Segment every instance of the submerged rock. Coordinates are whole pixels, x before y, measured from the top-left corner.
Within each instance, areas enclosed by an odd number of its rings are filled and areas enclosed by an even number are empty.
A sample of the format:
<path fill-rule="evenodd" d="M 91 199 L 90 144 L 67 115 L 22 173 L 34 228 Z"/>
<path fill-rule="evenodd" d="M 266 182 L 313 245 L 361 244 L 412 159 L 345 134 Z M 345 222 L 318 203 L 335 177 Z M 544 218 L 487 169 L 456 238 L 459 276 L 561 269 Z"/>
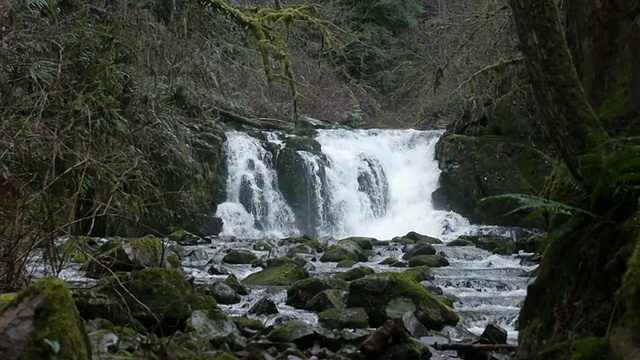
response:
<path fill-rule="evenodd" d="M 379 326 L 389 319 L 387 312 L 387 306 L 391 301 L 401 298 L 410 299 L 415 307 L 417 315 L 421 322 L 429 328 L 438 330 L 447 325 L 455 325 L 458 321 L 459 317 L 453 310 L 431 294 L 412 278 L 404 274 L 397 273 L 377 274 L 350 282 L 347 307 L 363 307 L 368 313 L 371 326 Z"/>
<path fill-rule="evenodd" d="M 0 318 L 0 351 L 2 358 L 11 359 L 57 359 L 83 360 L 91 358 L 91 347 L 81 319 L 76 308 L 66 283 L 58 278 L 44 278 L 31 285 L 19 293 L 5 305 Z"/>

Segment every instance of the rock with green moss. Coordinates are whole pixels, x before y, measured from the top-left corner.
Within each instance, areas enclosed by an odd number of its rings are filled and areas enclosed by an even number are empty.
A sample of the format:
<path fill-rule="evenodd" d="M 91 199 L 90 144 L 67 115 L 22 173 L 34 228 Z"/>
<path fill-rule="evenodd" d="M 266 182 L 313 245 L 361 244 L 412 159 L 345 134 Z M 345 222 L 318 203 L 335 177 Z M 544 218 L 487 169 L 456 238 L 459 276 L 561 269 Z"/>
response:
<path fill-rule="evenodd" d="M 387 265 L 391 266 L 399 262 L 399 260 L 395 258 L 391 257 L 389 257 L 383 260 L 378 264 L 383 265 Z"/>
<path fill-rule="evenodd" d="M 291 321 L 275 329 L 268 334 L 267 337 L 270 341 L 276 342 L 295 343 L 299 342 L 304 338 L 315 337 L 316 333 L 312 326 L 304 322 L 300 321 Z"/>
<path fill-rule="evenodd" d="M 420 266 L 416 267 L 413 267 L 406 270 L 403 272 L 418 283 L 427 280 L 433 280 L 434 276 L 432 275 L 431 270 L 429 266 Z"/>
<path fill-rule="evenodd" d="M 250 264 L 254 261 L 257 260 L 257 256 L 253 253 L 249 251 L 245 250 L 232 250 L 222 258 L 222 262 L 229 264 Z"/>
<path fill-rule="evenodd" d="M 83 324 L 66 283 L 62 280 L 50 277 L 39 280 L 19 293 L 5 305 L 0 317 L 0 352 L 3 358 L 10 359 L 89 359 L 91 355 L 91 348 Z"/>
<path fill-rule="evenodd" d="M 240 295 L 247 295 L 249 294 L 249 290 L 242 284 L 240 282 L 235 275 L 231 274 L 223 282 L 234 290 Z"/>
<path fill-rule="evenodd" d="M 340 309 L 336 308 L 326 310 L 318 314 L 320 324 L 329 329 L 359 328 L 369 328 L 368 321 L 369 323 L 367 312 L 362 308 L 351 308 Z"/>
<path fill-rule="evenodd" d="M 357 265 L 357 261 L 346 259 L 347 260 L 343 260 L 337 263 L 336 266 L 338 268 L 352 268 L 356 263 Z"/>
<path fill-rule="evenodd" d="M 0 294 L 0 312 L 2 312 L 5 306 L 11 302 L 15 299 L 16 299 L 18 294 L 16 293 L 2 293 L 4 294 Z"/>
<path fill-rule="evenodd" d="M 302 257 L 295 255 L 290 256 L 273 258 L 267 259 L 266 263 L 266 267 L 269 268 L 277 267 L 285 265 L 291 265 L 291 264 L 303 267 L 307 264 L 307 261 Z"/>
<path fill-rule="evenodd" d="M 350 281 L 358 279 L 376 273 L 373 269 L 367 266 L 362 266 L 334 275 L 336 277 L 346 281 Z"/>
<path fill-rule="evenodd" d="M 242 332 L 249 330 L 253 332 L 258 331 L 265 329 L 265 326 L 263 322 L 259 320 L 246 317 L 247 316 L 235 316 L 230 318 L 236 325 L 238 329 Z"/>
<path fill-rule="evenodd" d="M 130 271 L 148 268 L 160 267 L 165 268 L 177 268 L 181 265 L 175 258 L 176 254 L 172 251 L 162 239 L 151 235 L 126 241 L 118 238 L 111 239 L 101 246 L 98 250 L 83 267 L 86 271 L 86 276 L 94 278 L 99 278 L 106 274 L 119 271 Z"/>
<path fill-rule="evenodd" d="M 341 242 L 344 241 L 349 241 L 353 242 L 358 245 L 361 249 L 365 250 L 369 250 L 373 249 L 373 244 L 376 243 L 378 247 L 380 242 L 376 239 L 375 238 L 363 237 L 350 237 L 348 238 L 342 239 Z"/>
<path fill-rule="evenodd" d="M 296 282 L 287 289 L 287 298 L 286 303 L 296 308 L 305 309 L 307 302 L 323 290 L 336 289 L 346 289 L 346 282 L 340 279 L 325 277 L 313 277 Z"/>
<path fill-rule="evenodd" d="M 529 216 L 531 212 L 510 213 L 519 204 L 509 201 L 491 201 L 480 204 L 480 200 L 489 196 L 513 193 L 536 195 L 542 190 L 546 177 L 552 171 L 552 162 L 544 153 L 530 145 L 511 141 L 503 137 L 493 136 L 474 137 L 459 135 L 450 135 L 441 137 L 436 147 L 436 155 L 441 171 L 440 186 L 432 195 L 435 208 L 453 210 L 474 222 L 500 225 L 541 228 L 546 225 L 543 216 Z"/>
<path fill-rule="evenodd" d="M 320 261 L 323 262 L 338 262 L 346 260 L 349 260 L 354 262 L 358 262 L 358 255 L 354 252 L 343 247 L 339 245 L 333 245 L 321 256 Z"/>
<path fill-rule="evenodd" d="M 191 284 L 175 269 L 152 268 L 135 271 L 130 274 L 119 274 L 118 278 L 111 276 L 103 278 L 94 288 L 76 291 L 76 304 L 84 319 L 105 318 L 116 325 L 131 326 L 137 330 L 161 328 L 168 331 L 181 328 L 193 310 L 205 310 L 217 308 L 217 302 L 213 297 L 195 292 Z"/>
<path fill-rule="evenodd" d="M 258 315 L 263 315 L 278 314 L 279 312 L 278 308 L 274 301 L 269 298 L 270 297 L 265 296 L 256 302 L 248 311 L 248 313 Z"/>
<path fill-rule="evenodd" d="M 292 284 L 299 280 L 305 279 L 309 277 L 309 273 L 303 268 L 296 264 L 285 264 L 285 265 L 274 267 L 270 267 L 256 273 L 251 274 L 241 281 L 244 285 L 266 286 L 287 286 Z"/>
<path fill-rule="evenodd" d="M 325 310 L 337 308 L 338 309 L 344 309 L 346 305 L 343 298 L 343 291 L 337 290 L 323 290 L 314 296 L 304 305 L 304 309 L 320 312 Z"/>
<path fill-rule="evenodd" d="M 303 245 L 307 246 L 317 252 L 321 252 L 324 250 L 324 246 L 316 239 L 312 237 L 307 235 L 302 235 L 304 236 L 285 238 L 280 240 L 278 245 L 282 246 L 295 245 Z"/>
<path fill-rule="evenodd" d="M 472 241 L 462 238 L 458 238 L 446 244 L 448 245 L 445 246 L 452 247 L 459 247 L 470 246 L 474 246 L 474 244 Z"/>
<path fill-rule="evenodd" d="M 145 337 L 134 330 L 126 327 L 114 327 L 111 329 L 100 329 L 89 333 L 88 335 L 91 346 L 93 352 L 93 356 L 107 356 L 110 354 L 132 354 L 140 349 L 140 345 L 145 339 Z"/>
<path fill-rule="evenodd" d="M 432 267 L 444 267 L 450 265 L 448 260 L 444 256 L 438 255 L 417 255 L 419 256 L 414 256 L 409 259 L 409 267 L 427 266 Z"/>
<path fill-rule="evenodd" d="M 434 237 L 429 236 L 417 233 L 417 232 L 412 231 L 403 236 L 403 237 L 407 239 L 413 240 L 416 244 L 421 244 L 425 243 L 426 244 L 442 244 L 442 241 Z"/>
<path fill-rule="evenodd" d="M 187 320 L 186 323 L 185 333 L 194 333 L 201 341 L 218 345 L 223 343 L 233 337 L 239 335 L 239 331 L 235 323 L 223 312 L 219 309 L 214 309 L 210 310 L 195 310 Z"/>
<path fill-rule="evenodd" d="M 421 244 L 409 245 L 405 246 L 403 258 L 405 261 L 415 256 L 422 255 L 432 255 L 436 254 L 436 250 L 431 244 L 425 243 L 419 243 Z"/>
<path fill-rule="evenodd" d="M 168 239 L 177 243 L 181 245 L 190 246 L 204 244 L 208 244 L 210 241 L 205 240 L 200 237 L 185 230 L 177 230 L 168 236 Z"/>
<path fill-rule="evenodd" d="M 377 274 L 350 282 L 347 307 L 363 307 L 369 316 L 371 326 L 377 327 L 381 325 L 389 318 L 386 312 L 387 305 L 393 300 L 401 298 L 410 299 L 415 306 L 418 317 L 423 324 L 429 328 L 438 330 L 447 325 L 455 325 L 459 319 L 458 315 L 449 307 L 444 304 L 425 289 L 417 282 L 408 275 L 399 273 L 389 273 L 385 274 Z"/>

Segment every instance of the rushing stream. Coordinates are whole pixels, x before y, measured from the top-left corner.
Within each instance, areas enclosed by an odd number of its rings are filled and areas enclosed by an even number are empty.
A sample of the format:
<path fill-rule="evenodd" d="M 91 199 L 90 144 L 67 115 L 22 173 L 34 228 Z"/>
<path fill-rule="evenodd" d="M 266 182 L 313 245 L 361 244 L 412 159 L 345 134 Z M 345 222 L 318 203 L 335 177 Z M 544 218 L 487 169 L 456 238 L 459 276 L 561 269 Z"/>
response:
<path fill-rule="evenodd" d="M 298 150 L 296 156 L 305 172 L 297 178 L 307 195 L 308 203 L 291 207 L 278 188 L 277 153 L 269 150 L 286 147 L 286 137 L 270 133 L 262 141 L 241 132 L 229 132 L 225 149 L 228 162 L 227 201 L 219 206 L 217 215 L 224 219 L 223 235 L 231 235 L 238 239 L 208 252 L 207 258 L 219 258 L 230 248 L 249 248 L 254 239 L 277 238 L 300 234 L 300 216 L 313 236 L 330 241 L 350 236 L 365 236 L 385 240 L 414 231 L 441 239 L 446 243 L 463 234 L 492 234 L 511 235 L 509 229 L 471 226 L 466 219 L 455 213 L 436 210 L 432 207 L 431 194 L 436 188 L 440 171 L 434 158 L 435 145 L 441 135 L 439 131 L 393 130 L 319 130 L 316 139 L 321 146 L 321 153 Z M 434 269 L 435 283 L 456 299 L 455 308 L 462 318 L 457 328 L 451 330 L 455 337 L 463 336 L 466 330 L 478 335 L 489 321 L 507 328 L 511 342 L 516 339 L 515 324 L 529 278 L 526 274 L 534 268 L 521 266 L 515 257 L 494 255 L 474 247 L 449 247 L 438 244 L 437 251 L 446 254 L 452 266 Z M 270 295 L 278 304 L 281 314 L 266 321 L 283 321 L 282 317 L 303 319 L 311 323 L 316 321 L 315 315 L 286 306 L 284 289 Z M 389 256 L 401 258 L 401 246 L 390 246 L 363 264 L 385 272 L 393 269 L 377 264 Z M 242 313 L 264 294 L 256 292 L 239 304 L 227 307 L 230 312 Z M 329 274 L 337 272 L 334 264 L 314 262 L 312 272 L 316 274 Z M 231 266 L 227 269 L 241 278 L 256 270 L 241 266 Z M 203 280 L 211 276 L 202 270 L 202 263 L 193 264 L 193 275 Z"/>

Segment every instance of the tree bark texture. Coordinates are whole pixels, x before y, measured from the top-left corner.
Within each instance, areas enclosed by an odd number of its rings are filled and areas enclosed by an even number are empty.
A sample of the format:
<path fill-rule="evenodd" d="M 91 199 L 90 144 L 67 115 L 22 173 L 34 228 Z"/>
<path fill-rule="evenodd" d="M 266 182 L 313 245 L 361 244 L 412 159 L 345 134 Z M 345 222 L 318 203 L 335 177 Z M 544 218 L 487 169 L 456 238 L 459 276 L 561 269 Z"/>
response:
<path fill-rule="evenodd" d="M 542 127 L 557 149 L 561 157 L 575 178 L 588 184 L 589 176 L 580 166 L 580 156 L 596 151 L 599 144 L 606 140 L 608 136 L 587 100 L 573 63 L 564 34 L 564 29 L 560 21 L 559 13 L 554 0 L 510 0 L 522 50 L 534 90 L 534 95 L 541 113 L 540 119 Z"/>
<path fill-rule="evenodd" d="M 613 135 L 622 130 L 627 130 L 623 127 L 640 116 L 640 3 L 636 0 L 565 0 L 566 11 L 567 41 L 581 82 L 589 102 L 603 122 L 607 122 L 606 130 Z"/>

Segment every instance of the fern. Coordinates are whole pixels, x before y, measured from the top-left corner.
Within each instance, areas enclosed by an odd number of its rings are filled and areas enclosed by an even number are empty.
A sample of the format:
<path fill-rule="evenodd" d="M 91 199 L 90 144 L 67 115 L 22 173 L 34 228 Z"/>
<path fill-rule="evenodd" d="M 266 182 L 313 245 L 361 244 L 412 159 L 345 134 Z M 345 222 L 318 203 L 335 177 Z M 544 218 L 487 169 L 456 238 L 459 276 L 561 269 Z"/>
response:
<path fill-rule="evenodd" d="M 562 203 L 557 201 L 553 201 L 540 196 L 521 194 L 504 194 L 484 198 L 479 202 L 480 206 L 493 201 L 515 201 L 520 205 L 506 214 L 510 215 L 522 211 L 534 210 L 531 216 L 547 213 L 570 215 L 582 214 L 591 217 L 595 217 L 596 215 L 589 211 Z"/>

